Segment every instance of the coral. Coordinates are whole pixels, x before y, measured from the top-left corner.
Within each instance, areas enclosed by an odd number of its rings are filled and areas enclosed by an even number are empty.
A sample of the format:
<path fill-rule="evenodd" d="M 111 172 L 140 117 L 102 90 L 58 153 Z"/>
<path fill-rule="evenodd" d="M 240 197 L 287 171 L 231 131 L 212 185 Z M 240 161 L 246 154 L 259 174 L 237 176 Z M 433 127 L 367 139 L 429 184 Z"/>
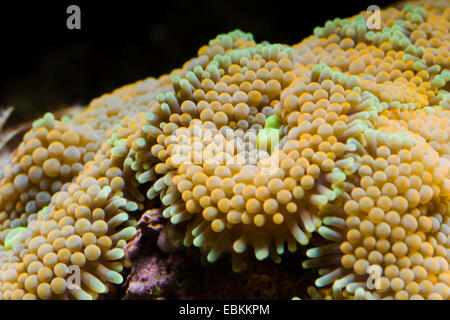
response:
<path fill-rule="evenodd" d="M 172 111 L 178 109 L 181 115 L 175 113 L 169 117 L 170 127 L 165 126 L 159 137 L 164 142 L 153 145 L 152 150 L 158 150 L 157 155 L 160 161 L 155 167 L 156 174 L 166 174 L 159 180 L 165 182 L 168 188 L 161 198 L 163 203 L 169 207 L 162 214 L 176 224 L 189 219 L 193 220 L 188 229 L 185 243 L 211 249 L 207 255 L 210 262 L 215 262 L 223 251 L 244 252 L 247 247 L 253 247 L 257 258 L 261 261 L 270 255 L 275 259 L 284 251 L 283 243 L 288 241 L 291 252 L 295 250 L 297 241 L 304 245 L 308 244 L 308 237 L 313 228 L 305 232 L 298 228 L 302 218 L 312 220 L 306 210 L 303 216 L 288 214 L 301 210 L 292 199 L 300 200 L 303 191 L 289 175 L 288 160 L 281 162 L 281 167 L 264 170 L 263 165 L 278 160 L 283 156 L 276 150 L 276 137 L 286 128 L 264 128 L 267 119 L 271 117 L 269 123 L 277 122 L 273 117 L 282 91 L 289 86 L 295 76 L 292 71 L 293 61 L 293 50 L 280 45 L 259 44 L 241 48 L 231 44 L 235 33 L 224 37 L 222 42 L 230 44 L 224 54 L 217 53 L 203 68 L 197 65 L 182 78 L 174 77 L 173 82 L 175 93 L 181 103 L 169 95 L 165 97 Z M 157 181 L 148 192 L 149 196 L 157 195 L 160 187 Z M 207 49 L 200 49 L 199 54 L 210 51 L 216 42 L 212 41 Z M 312 176 L 305 176 L 305 184 L 313 180 Z M 276 251 L 270 244 L 276 239 Z M 185 211 L 178 209 L 186 203 Z"/>
<path fill-rule="evenodd" d="M 315 30 L 315 36 L 293 47 L 299 54 L 301 64 L 312 69 L 311 78 L 298 84 L 295 89 L 301 113 L 298 117 L 310 129 L 316 124 L 317 131 L 328 122 L 338 134 L 339 140 L 345 139 L 355 145 L 345 156 L 351 173 L 345 180 L 344 197 L 333 204 L 323 218 L 318 232 L 332 243 L 308 250 L 309 260 L 302 262 L 305 268 L 319 267 L 320 278 L 315 281 L 316 286 L 332 288 L 318 290 L 309 288 L 313 298 L 390 299 L 448 299 L 450 282 L 448 265 L 449 233 L 449 131 L 448 91 L 444 88 L 449 78 L 448 39 L 448 9 L 439 14 L 429 13 L 419 7 L 407 5 L 401 11 L 390 9 L 383 12 L 382 18 L 385 23 L 381 32 L 365 31 L 362 15 L 349 20 L 335 20 Z M 367 280 L 371 271 L 381 276 L 374 288 L 369 288 Z M 305 111 L 308 101 L 316 102 L 314 108 Z M 345 122 L 337 126 L 339 117 Z M 352 31 L 361 29 L 361 35 Z"/>
<path fill-rule="evenodd" d="M 134 266 L 128 296 L 146 293 L 160 295 L 163 288 L 175 285 L 169 266 L 179 264 L 180 228 L 185 227 L 184 245 L 200 247 L 210 263 L 227 253 L 231 254 L 235 271 L 243 270 L 248 257 L 244 252 L 253 250 L 257 260 L 271 259 L 279 264 L 286 247 L 291 252 L 309 245 L 314 233 L 323 238 L 324 244 L 309 248 L 303 268 L 318 270 L 319 277 L 308 291 L 312 298 L 339 299 L 449 299 L 450 176 L 449 45 L 450 10 L 407 4 L 398 8 L 389 8 L 381 12 L 381 30 L 368 30 L 363 13 L 349 19 L 335 19 L 314 30 L 314 35 L 293 46 L 254 42 L 252 35 L 238 30 L 218 37 L 199 49 L 198 55 L 168 75 L 127 86 L 92 101 L 88 108 L 69 119 L 57 120 L 50 114 L 35 122 L 14 155 L 0 184 L 1 299 L 65 298 L 92 299 L 108 291 L 108 283 L 122 284 L 122 272 L 146 245 L 138 239 L 150 239 L 169 257 L 165 261 L 150 256 Z M 69 268 L 75 266 L 80 270 L 81 288 L 66 287 Z M 381 276 L 373 289 L 367 281 L 372 270 Z M 139 215 L 140 225 L 150 223 L 152 228 L 137 232 Z M 162 228 L 162 218 L 170 220 L 172 226 Z M 160 206 L 163 212 L 147 210 Z"/>
<path fill-rule="evenodd" d="M 150 79 L 132 87 L 125 87 L 108 96 L 94 100 L 88 108 L 66 123 L 55 120 L 50 113 L 34 123 L 33 128 L 24 138 L 5 174 L 1 187 L 2 243 L 12 248 L 1 252 L 1 298 L 6 299 L 46 299 L 66 298 L 91 299 L 108 290 L 107 283 L 121 284 L 123 280 L 121 273 L 125 264 L 123 247 L 136 233 L 136 220 L 129 215 L 144 205 L 131 200 L 125 187 L 133 181 L 123 169 L 121 151 L 125 148 L 123 138 L 136 131 L 144 106 L 134 105 L 134 98 L 147 91 L 158 92 L 158 86 L 164 83 Z M 74 272 L 73 267 L 78 267 L 82 287 L 68 287 L 67 277 Z M 26 230 L 17 229 L 26 225 Z M 128 190 L 134 192 L 131 185 Z"/>

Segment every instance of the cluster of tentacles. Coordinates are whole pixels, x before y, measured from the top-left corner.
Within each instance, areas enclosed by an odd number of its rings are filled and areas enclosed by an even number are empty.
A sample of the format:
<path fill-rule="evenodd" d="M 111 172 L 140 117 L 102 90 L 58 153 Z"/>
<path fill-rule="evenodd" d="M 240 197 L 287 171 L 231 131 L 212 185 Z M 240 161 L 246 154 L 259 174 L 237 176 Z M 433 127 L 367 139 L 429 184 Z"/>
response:
<path fill-rule="evenodd" d="M 122 271 L 128 264 L 123 247 L 136 233 L 136 221 L 152 199 L 159 198 L 164 216 L 174 224 L 186 224 L 185 245 L 201 247 L 211 264 L 224 254 L 232 254 L 234 270 L 239 271 L 251 250 L 259 261 L 269 258 L 278 263 L 285 249 L 294 252 L 300 246 L 307 246 L 314 232 L 324 239 L 325 245 L 309 249 L 303 268 L 317 268 L 319 276 L 308 292 L 313 299 L 449 299 L 450 198 L 450 96 L 448 92 L 450 57 L 450 8 L 408 5 L 400 9 L 391 8 L 381 11 L 381 30 L 368 30 L 364 14 L 347 19 L 336 19 L 315 30 L 314 35 L 293 46 L 254 42 L 252 35 L 238 31 L 219 36 L 198 51 L 198 56 L 170 74 L 156 79 L 151 78 L 117 90 L 92 101 L 89 107 L 70 119 L 55 120 L 51 113 L 36 121 L 19 146 L 9 166 L 5 168 L 0 187 L 0 299 L 50 299 L 65 298 L 92 299 L 108 291 L 108 283 L 119 284 L 123 282 Z M 79 275 L 80 283 L 69 282 L 74 272 Z"/>

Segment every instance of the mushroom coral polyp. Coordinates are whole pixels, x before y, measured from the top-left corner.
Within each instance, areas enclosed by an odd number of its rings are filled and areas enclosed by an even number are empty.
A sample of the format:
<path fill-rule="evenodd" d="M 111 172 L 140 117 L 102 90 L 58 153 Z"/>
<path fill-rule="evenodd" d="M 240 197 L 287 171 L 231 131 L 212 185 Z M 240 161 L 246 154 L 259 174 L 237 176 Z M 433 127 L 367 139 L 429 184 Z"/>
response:
<path fill-rule="evenodd" d="M 233 256 L 233 267 L 239 271 L 245 251 L 253 250 L 257 260 L 270 258 L 278 262 L 285 249 L 293 252 L 300 246 L 307 246 L 314 232 L 324 239 L 325 245 L 309 249 L 302 267 L 318 269 L 319 277 L 308 291 L 313 299 L 449 299 L 450 197 L 450 119 L 448 86 L 450 9 L 436 9 L 426 2 L 423 7 L 408 4 L 402 8 L 381 10 L 381 30 L 367 30 L 364 14 L 347 19 L 336 19 L 315 30 L 313 35 L 293 46 L 254 42 L 252 35 L 238 30 L 218 37 L 199 49 L 198 56 L 172 72 L 157 79 L 151 78 L 119 89 L 92 101 L 89 107 L 68 121 L 58 121 L 50 113 L 36 121 L 19 146 L 10 165 L 5 169 L 0 189 L 0 214 L 1 268 L 0 297 L 4 299 L 95 298 L 107 291 L 107 283 L 121 284 L 121 271 L 128 263 L 124 255 L 124 246 L 136 233 L 136 220 L 146 207 L 147 200 L 159 197 L 165 218 L 175 224 L 186 223 L 185 245 L 201 247 L 211 263 L 227 252 Z M 80 268 L 81 288 L 69 286 L 66 280 L 73 266 Z M 380 275 L 373 287 L 367 280 L 373 270 Z"/>

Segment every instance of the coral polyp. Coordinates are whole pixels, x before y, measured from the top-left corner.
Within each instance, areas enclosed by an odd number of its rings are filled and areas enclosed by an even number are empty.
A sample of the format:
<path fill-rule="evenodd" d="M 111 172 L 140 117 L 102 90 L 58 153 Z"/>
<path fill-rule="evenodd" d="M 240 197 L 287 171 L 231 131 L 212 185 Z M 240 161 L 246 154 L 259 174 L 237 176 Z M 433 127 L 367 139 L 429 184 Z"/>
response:
<path fill-rule="evenodd" d="M 67 121 L 59 121 L 49 114 L 36 121 L 19 146 L 4 174 L 0 187 L 0 298 L 5 299 L 94 299 L 107 292 L 110 285 L 123 283 L 123 268 L 130 266 L 123 247 L 135 236 L 137 219 L 149 207 L 149 200 L 159 199 L 163 219 L 185 226 L 184 246 L 198 246 L 211 264 L 227 253 L 232 256 L 234 270 L 239 271 L 250 258 L 246 251 L 260 260 L 270 259 L 279 263 L 285 251 L 295 252 L 299 247 L 308 248 L 302 267 L 316 269 L 319 275 L 307 292 L 315 299 L 449 299 L 450 173 L 449 47 L 450 9 L 439 10 L 426 3 L 421 7 L 410 4 L 381 11 L 381 28 L 369 31 L 364 14 L 345 19 L 335 19 L 314 30 L 314 34 L 293 46 L 255 42 L 252 35 L 238 30 L 219 36 L 198 50 L 198 55 L 170 74 L 126 86 L 92 101 L 89 106 Z M 80 273 L 80 287 L 69 286 L 67 278 L 74 266 Z M 321 239 L 321 245 L 311 248 L 310 241 L 314 234 Z M 379 275 L 373 284 L 369 280 L 373 273 Z"/>

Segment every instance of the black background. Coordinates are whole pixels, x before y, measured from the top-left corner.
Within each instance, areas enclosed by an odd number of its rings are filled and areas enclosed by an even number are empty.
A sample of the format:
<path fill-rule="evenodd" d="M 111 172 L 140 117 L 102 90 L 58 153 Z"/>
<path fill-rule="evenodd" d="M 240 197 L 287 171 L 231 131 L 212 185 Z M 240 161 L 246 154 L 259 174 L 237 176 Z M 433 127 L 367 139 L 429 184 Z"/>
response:
<path fill-rule="evenodd" d="M 180 66 L 187 60 L 196 55 L 198 48 L 220 33 L 228 32 L 238 28 L 244 31 L 253 33 L 256 41 L 268 40 L 273 43 L 295 44 L 311 34 L 315 26 L 323 26 L 326 21 L 338 17 L 344 18 L 357 14 L 373 3 L 383 7 L 393 1 L 328 1 L 315 0 L 286 2 L 282 1 L 200 1 L 182 0 L 140 1 L 130 0 L 118 2 L 93 0 L 73 1 L 1 1 L 0 9 L 0 107 L 11 105 L 17 107 L 8 124 L 14 124 L 37 117 L 48 111 L 76 104 L 86 104 L 92 99 L 123 85 L 151 76 L 158 76 Z M 81 7 L 81 30 L 70 30 L 66 29 L 67 7 L 75 3 Z"/>

